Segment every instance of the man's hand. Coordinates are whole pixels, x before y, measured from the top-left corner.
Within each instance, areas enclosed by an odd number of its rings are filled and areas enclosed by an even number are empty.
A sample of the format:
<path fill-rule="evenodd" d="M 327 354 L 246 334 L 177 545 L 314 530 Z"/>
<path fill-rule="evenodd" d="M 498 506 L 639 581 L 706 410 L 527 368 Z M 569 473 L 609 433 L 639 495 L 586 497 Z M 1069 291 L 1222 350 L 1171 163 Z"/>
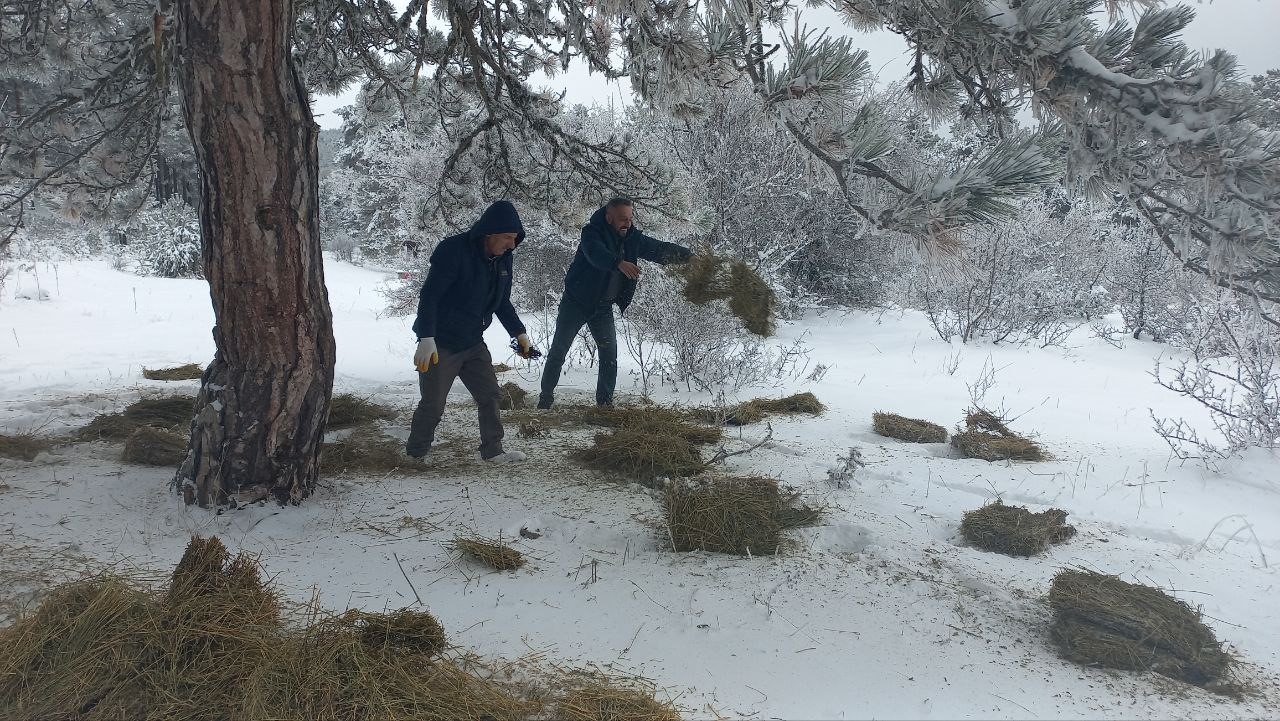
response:
<path fill-rule="evenodd" d="M 420 339 L 414 357 L 414 363 L 418 372 L 425 373 L 429 371 L 431 366 L 439 362 L 439 358 L 436 343 L 433 337 L 429 337 Z"/>
<path fill-rule="evenodd" d="M 512 349 L 522 358 L 527 360 L 541 357 L 542 353 L 534 347 L 531 340 L 526 333 L 522 333 L 512 340 Z"/>
<path fill-rule="evenodd" d="M 637 264 L 622 260 L 617 267 L 627 278 L 634 280 L 639 279 L 641 275 L 641 270 Z"/>

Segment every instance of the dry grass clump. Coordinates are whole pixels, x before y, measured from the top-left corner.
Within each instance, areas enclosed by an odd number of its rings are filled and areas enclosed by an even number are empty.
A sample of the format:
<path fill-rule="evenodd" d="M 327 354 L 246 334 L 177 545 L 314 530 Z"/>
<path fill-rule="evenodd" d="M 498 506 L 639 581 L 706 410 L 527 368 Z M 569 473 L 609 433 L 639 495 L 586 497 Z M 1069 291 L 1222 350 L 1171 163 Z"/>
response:
<path fill-rule="evenodd" d="M 724 410 L 710 409 L 703 409 L 697 413 L 704 421 L 736 426 L 747 425 L 759 422 L 772 415 L 791 415 L 802 414 L 819 415 L 825 411 L 825 407 L 812 392 L 804 392 L 777 399 L 758 398 L 743 402 Z"/>
<path fill-rule="evenodd" d="M 705 250 L 695 255 L 683 266 L 673 268 L 673 272 L 684 279 L 685 284 L 683 295 L 690 303 L 701 305 L 718 300 L 727 300 L 730 311 L 743 322 L 744 327 L 750 332 L 763 337 L 771 337 L 775 328 L 776 295 L 769 286 L 751 267 L 740 261 L 730 262 Z"/>
<path fill-rule="evenodd" d="M 369 648 L 400 653 L 409 653 L 431 656 L 439 655 L 447 649 L 447 639 L 443 627 L 433 615 L 427 612 L 403 609 L 388 613 L 370 613 L 350 610 L 344 617 L 354 622 L 362 643 Z"/>
<path fill-rule="evenodd" d="M 0 434 L 0 457 L 26 461 L 34 461 L 39 454 L 53 448 L 54 444 L 51 440 L 29 432 L 10 435 Z"/>
<path fill-rule="evenodd" d="M 668 704 L 656 700 L 653 691 L 598 683 L 591 683 L 574 688 L 566 693 L 557 705 L 554 717 L 560 721 L 679 721 L 680 714 Z"/>
<path fill-rule="evenodd" d="M 1198 685 L 1207 685 L 1223 681 L 1234 662 L 1196 610 L 1158 589 L 1126 582 L 1117 577 L 1084 570 L 1066 570 L 1054 577 L 1049 594 L 1049 603 L 1055 614 L 1051 635 L 1063 657 L 1078 663 L 1130 670 L 1152 670 L 1163 675 Z"/>
<path fill-rule="evenodd" d="M 584 414 L 585 422 L 589 424 L 637 431 L 661 435 L 669 435 L 681 438 L 695 445 L 707 445 L 718 442 L 723 436 L 723 429 L 716 427 L 695 425 L 685 421 L 689 414 L 675 409 L 658 406 L 629 407 L 625 406 L 602 407 L 596 406 L 586 410 Z"/>
<path fill-rule="evenodd" d="M 334 395 L 330 403 L 329 414 L 325 428 L 332 429 L 338 429 L 351 427 L 380 420 L 390 420 L 395 418 L 397 414 L 394 408 L 372 402 L 366 398 L 362 398 L 349 393 Z"/>
<path fill-rule="evenodd" d="M 535 419 L 531 419 L 521 422 L 518 426 L 517 435 L 522 438 L 537 438 L 546 434 L 548 430 L 546 426 Z"/>
<path fill-rule="evenodd" d="M 143 368 L 143 377 L 150 380 L 167 381 L 198 380 L 202 378 L 205 368 L 196 362 L 175 367 L 158 369 L 151 369 Z"/>
<path fill-rule="evenodd" d="M 323 475 L 336 475 L 346 473 L 382 473 L 421 470 L 422 466 L 419 461 L 406 455 L 403 443 L 389 439 L 375 431 L 360 429 L 343 439 L 322 444 L 320 458 L 320 470 Z"/>
<path fill-rule="evenodd" d="M 125 442 L 122 457 L 123 462 L 153 466 L 177 466 L 186 458 L 188 447 L 188 437 L 175 432 L 149 426 L 143 426 L 136 429 Z"/>
<path fill-rule="evenodd" d="M 195 397 L 189 396 L 169 396 L 157 398 L 144 398 L 126 407 L 123 412 L 99 415 L 76 433 L 76 439 L 83 441 L 105 440 L 124 441 L 140 427 L 147 426 L 172 430 L 189 424 L 194 414 Z"/>
<path fill-rule="evenodd" d="M 493 719 L 499 721 L 545 717 L 550 700 L 536 700 L 528 689 L 495 680 L 497 674 L 467 657 L 443 658 L 420 614 L 347 614 L 332 616 L 311 607 L 306 614 L 289 614 L 275 591 L 263 584 L 257 564 L 243 556 L 232 559 L 217 539 L 193 540 L 166 589 L 146 590 L 122 578 L 100 577 L 64 586 L 49 595 L 35 612 L 0 633 L 0 718 L 93 721 L 148 719 L 202 719 L 347 721 L 351 719 Z"/>
<path fill-rule="evenodd" d="M 983 550 L 1014 556 L 1032 556 L 1044 550 L 1050 545 L 1064 542 L 1076 534 L 1076 528 L 1065 523 L 1068 513 L 1056 508 L 1033 514 L 1025 507 L 1005 505 L 998 499 L 993 503 L 965 513 L 960 527 L 962 535 L 968 543 Z"/>
<path fill-rule="evenodd" d="M 512 410 L 523 407 L 528 394 L 528 392 L 514 382 L 507 382 L 500 387 L 501 394 L 499 404 L 500 410 Z"/>
<path fill-rule="evenodd" d="M 951 444 L 966 458 L 977 458 L 989 461 L 1010 460 L 1043 461 L 1049 457 L 1036 442 L 1012 432 L 1001 418 L 983 409 L 971 409 L 966 416 L 965 422 L 966 430 L 952 435 Z"/>
<path fill-rule="evenodd" d="M 454 538 L 453 545 L 465 555 L 469 556 L 497 570 L 516 570 L 525 564 L 525 559 L 520 552 L 498 541 L 484 539 L 479 537 L 459 537 Z"/>
<path fill-rule="evenodd" d="M 675 552 L 701 550 L 744 555 L 768 555 L 777 552 L 783 530 L 816 524 L 821 510 L 795 505 L 797 493 L 783 491 L 775 479 L 764 477 L 716 477 L 671 482 L 665 486 L 664 505 L 667 526 Z"/>
<path fill-rule="evenodd" d="M 492 365 L 495 373 L 505 373 L 513 369 L 505 363 L 497 363 Z"/>
<path fill-rule="evenodd" d="M 587 467 L 600 471 L 617 474 L 650 485 L 658 478 L 691 476 L 702 472 L 705 466 L 698 448 L 685 438 L 675 435 L 625 428 L 621 428 L 610 432 L 596 434 L 593 445 L 573 452 L 572 457 Z"/>
<path fill-rule="evenodd" d="M 911 443 L 941 443 L 947 440 L 947 432 L 944 427 L 926 420 L 910 418 L 891 413 L 879 412 L 873 412 L 873 430 L 880 435 Z"/>

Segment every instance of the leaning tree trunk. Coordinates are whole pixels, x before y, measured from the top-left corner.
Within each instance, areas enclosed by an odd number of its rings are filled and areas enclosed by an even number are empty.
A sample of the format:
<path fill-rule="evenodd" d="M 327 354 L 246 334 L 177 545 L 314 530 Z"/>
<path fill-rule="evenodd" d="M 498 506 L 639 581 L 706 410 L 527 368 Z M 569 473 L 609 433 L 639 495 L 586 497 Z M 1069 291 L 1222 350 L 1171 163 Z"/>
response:
<path fill-rule="evenodd" d="M 324 282 L 319 238 L 317 130 L 290 53 L 294 18 L 291 0 L 178 0 L 176 7 L 179 71 L 185 113 L 200 172 L 203 260 L 215 314 L 216 356 L 202 379 L 187 457 L 175 479 L 187 502 L 204 506 L 273 497 L 281 503 L 298 503 L 315 487 L 319 447 L 332 388 L 335 355 L 331 313 Z"/>

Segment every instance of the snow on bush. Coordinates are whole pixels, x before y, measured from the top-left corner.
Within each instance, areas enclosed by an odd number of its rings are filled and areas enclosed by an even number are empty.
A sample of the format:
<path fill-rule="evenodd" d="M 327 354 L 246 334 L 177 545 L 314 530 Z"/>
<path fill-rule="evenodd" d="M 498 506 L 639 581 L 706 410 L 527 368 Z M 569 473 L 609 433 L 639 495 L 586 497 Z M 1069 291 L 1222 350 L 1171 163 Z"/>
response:
<path fill-rule="evenodd" d="M 137 214 L 127 227 L 128 254 L 136 261 L 138 274 L 172 278 L 203 278 L 200 228 L 196 211 L 176 196 L 162 203 L 152 205 Z"/>

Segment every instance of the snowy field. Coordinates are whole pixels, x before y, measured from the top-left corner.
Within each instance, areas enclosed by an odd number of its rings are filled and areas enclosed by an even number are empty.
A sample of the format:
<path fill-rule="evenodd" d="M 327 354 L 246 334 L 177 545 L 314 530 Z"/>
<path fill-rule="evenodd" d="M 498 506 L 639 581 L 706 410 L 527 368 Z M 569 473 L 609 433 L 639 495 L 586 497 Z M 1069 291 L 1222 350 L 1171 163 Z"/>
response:
<path fill-rule="evenodd" d="M 396 609 L 422 599 L 461 646 L 505 658 L 533 653 L 650 678 L 691 717 L 826 718 L 1280 718 L 1280 591 L 1280 462 L 1265 453 L 1227 464 L 1216 474 L 1175 461 L 1151 427 L 1149 411 L 1208 424 L 1198 410 L 1155 385 L 1148 373 L 1166 347 L 1130 341 L 1122 350 L 1082 336 L 1070 350 L 943 345 L 919 315 L 831 312 L 782 327 L 782 342 L 804 335 L 814 362 L 832 366 L 820 382 L 742 390 L 743 398 L 811 389 L 829 408 L 821 418 L 775 419 L 773 443 L 731 460 L 732 470 L 773 475 L 830 507 L 820 526 L 792 533 L 793 543 L 778 557 L 749 558 L 666 551 L 657 496 L 639 485 L 615 483 L 572 465 L 564 451 L 585 434 L 525 441 L 508 428 L 508 446 L 531 456 L 523 466 L 492 468 L 462 451 L 476 444 L 474 410 L 459 383 L 441 429 L 441 465 L 414 476 L 329 478 L 302 508 L 261 505 L 219 515 L 186 507 L 166 489 L 172 472 L 122 464 L 119 447 L 100 443 L 62 447 L 29 463 L 0 459 L 0 543 L 66 550 L 107 562 L 163 571 L 177 561 L 190 534 L 218 534 L 229 547 L 255 554 L 287 594 L 302 601 L 315 592 L 328 608 Z M 140 369 L 210 360 L 212 313 L 204 282 L 143 278 L 115 271 L 106 262 L 78 260 L 12 276 L 0 305 L 0 432 L 63 432 L 157 390 L 194 392 L 197 384 L 144 381 Z M 1049 581 L 1057 571 L 1075 565 L 1162 587 L 1201 609 L 1216 632 L 1245 662 L 1241 673 L 1260 693 L 1238 702 L 1154 676 L 1087 669 L 1061 661 L 1047 641 Z M 411 318 L 382 316 L 388 274 L 330 261 L 326 267 L 338 342 L 337 388 L 409 411 L 416 399 Z M 968 388 L 986 365 L 998 369 L 988 399 L 1020 415 L 1013 429 L 1035 434 L 1056 459 L 1039 463 L 989 463 L 952 457 L 947 446 L 896 443 L 871 433 L 870 413 L 882 409 L 954 426 L 969 402 Z M 962 513 L 997 497 L 1038 511 L 1053 505 L 1067 510 L 1080 535 L 1032 560 L 1008 558 L 964 547 L 957 532 Z M 517 572 L 489 572 L 459 559 L 445 544 L 458 531 L 517 538 L 522 527 L 542 534 L 515 544 L 533 560 Z M 854 444 L 868 463 L 848 490 L 829 486 L 826 471 Z M 594 370 L 568 368 L 558 401 L 586 401 L 594 385 Z M 523 364 L 504 377 L 534 391 L 539 367 Z M 708 399 L 667 388 L 655 400 L 689 405 Z M 515 365 L 497 328 L 488 338 L 496 360 Z M 762 424 L 734 431 L 733 449 L 761 438 Z M 635 393 L 623 357 L 619 390 Z M 403 439 L 407 416 L 385 428 Z"/>

